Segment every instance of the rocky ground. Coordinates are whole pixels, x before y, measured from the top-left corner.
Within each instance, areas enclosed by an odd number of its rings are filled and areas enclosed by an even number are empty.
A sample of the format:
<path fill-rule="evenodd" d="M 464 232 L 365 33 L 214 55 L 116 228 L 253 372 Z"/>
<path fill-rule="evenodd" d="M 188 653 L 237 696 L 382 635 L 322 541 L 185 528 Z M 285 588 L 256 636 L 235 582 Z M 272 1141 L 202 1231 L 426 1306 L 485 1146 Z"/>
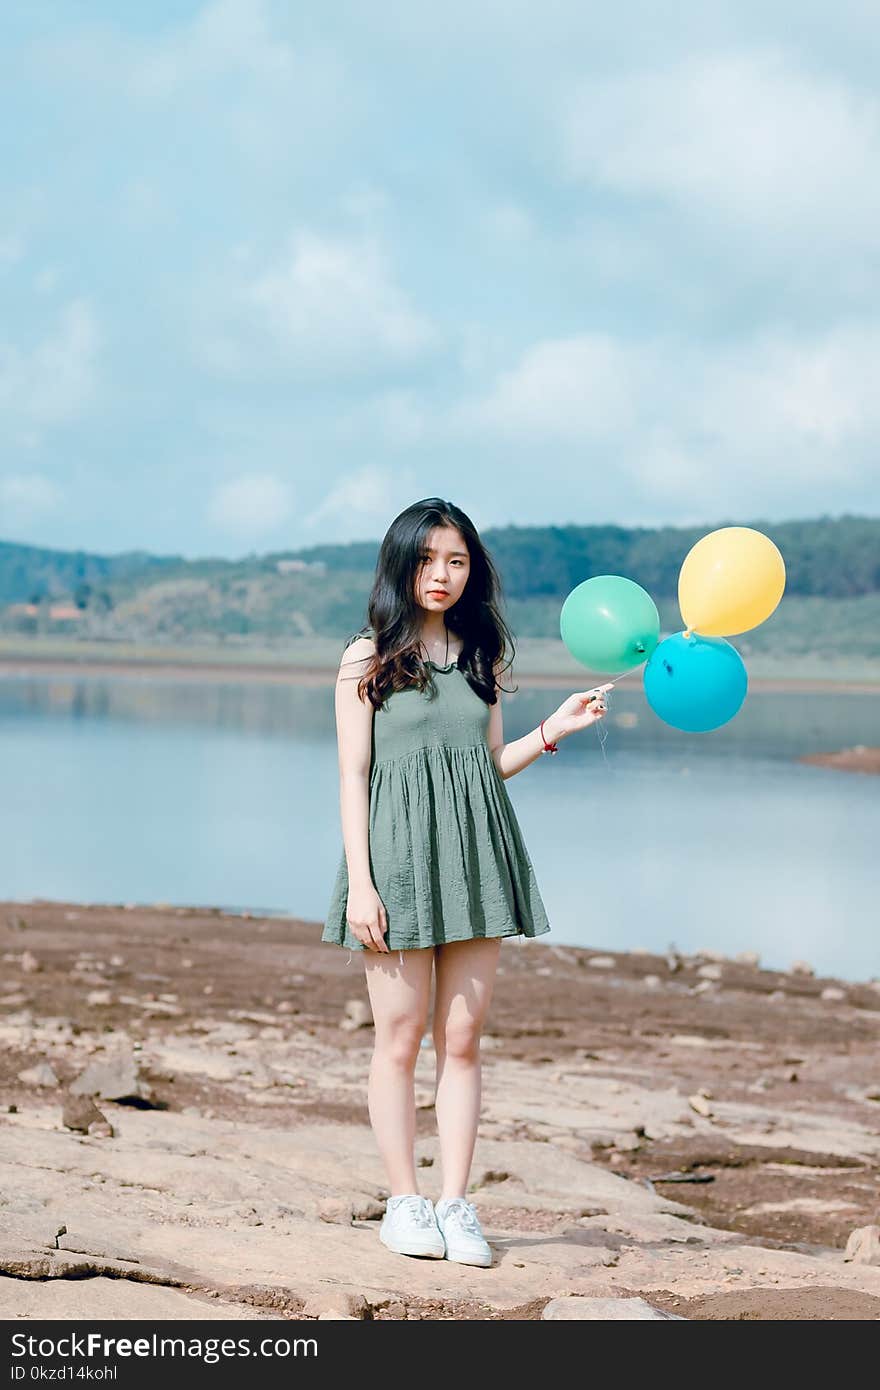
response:
<path fill-rule="evenodd" d="M 604 953 L 520 939 L 505 939 L 483 1053 L 483 1113 L 470 1190 L 496 1258 L 490 1270 L 392 1255 L 377 1240 L 386 1187 L 365 1104 L 373 1030 L 360 957 L 320 942 L 318 923 L 167 907 L 109 907 L 43 902 L 0 905 L 0 1318 L 293 1318 L 314 1317 L 531 1319 L 610 1314 L 645 1306 L 688 1319 L 880 1319 L 880 984 L 817 979 L 803 963 L 783 973 L 762 970 L 756 960 Z M 417 1069 L 417 1149 L 422 1192 L 439 1195 L 431 1041 L 426 1036 Z"/>

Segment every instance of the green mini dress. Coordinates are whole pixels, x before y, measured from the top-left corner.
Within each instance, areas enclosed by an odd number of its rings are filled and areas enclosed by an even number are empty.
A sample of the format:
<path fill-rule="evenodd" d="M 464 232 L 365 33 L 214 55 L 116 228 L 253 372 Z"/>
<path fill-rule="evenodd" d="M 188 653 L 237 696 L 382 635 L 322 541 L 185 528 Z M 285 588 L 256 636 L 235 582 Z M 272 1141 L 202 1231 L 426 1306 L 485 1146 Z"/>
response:
<path fill-rule="evenodd" d="M 369 782 L 369 855 L 372 880 L 387 912 L 386 942 L 392 950 L 417 949 L 473 938 L 540 935 L 551 929 L 515 812 L 486 740 L 491 709 L 471 687 L 456 661 L 443 666 L 428 662 L 433 677 L 423 692 L 414 686 L 390 693 L 373 717 Z M 343 848 L 321 940 L 357 951 L 365 949 L 347 923 L 348 872 Z M 355 636 L 373 635 L 368 628 Z"/>

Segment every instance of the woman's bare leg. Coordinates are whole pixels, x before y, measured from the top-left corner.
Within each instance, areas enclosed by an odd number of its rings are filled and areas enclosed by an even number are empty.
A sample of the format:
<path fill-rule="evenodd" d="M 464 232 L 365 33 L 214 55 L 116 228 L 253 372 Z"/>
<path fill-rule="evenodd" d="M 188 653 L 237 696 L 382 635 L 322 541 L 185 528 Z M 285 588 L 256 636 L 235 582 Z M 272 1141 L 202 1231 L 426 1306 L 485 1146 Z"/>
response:
<path fill-rule="evenodd" d="M 375 1026 L 375 1043 L 369 1071 L 368 1105 L 371 1122 L 388 1175 L 391 1197 L 418 1192 L 414 1153 L 415 1128 L 414 1075 L 420 1044 L 427 1025 L 434 951 L 429 948 L 403 950 L 403 965 L 397 951 L 386 953 L 364 951 L 365 973 Z"/>
<path fill-rule="evenodd" d="M 500 936 L 448 943 L 435 948 L 436 970 L 433 1034 L 437 1064 L 437 1079 L 435 1105 L 442 1162 L 442 1199 L 466 1195 L 479 1119 L 481 1099 L 480 1037 L 491 1000 L 501 942 Z"/>

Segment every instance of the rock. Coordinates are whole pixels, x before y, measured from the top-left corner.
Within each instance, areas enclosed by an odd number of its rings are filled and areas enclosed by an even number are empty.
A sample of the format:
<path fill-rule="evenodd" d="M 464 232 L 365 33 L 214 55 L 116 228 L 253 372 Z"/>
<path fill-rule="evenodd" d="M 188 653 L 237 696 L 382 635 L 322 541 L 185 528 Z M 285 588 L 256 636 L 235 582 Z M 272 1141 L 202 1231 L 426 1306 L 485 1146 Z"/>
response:
<path fill-rule="evenodd" d="M 661 983 L 659 975 L 648 975 L 644 977 L 642 982 L 645 987 L 653 989 L 658 987 Z"/>
<path fill-rule="evenodd" d="M 844 990 L 833 986 L 827 986 L 821 992 L 821 999 L 829 1001 L 841 1001 L 846 998 L 846 994 Z"/>
<path fill-rule="evenodd" d="M 383 1218 L 385 1210 L 385 1203 L 380 1201 L 373 1197 L 363 1197 L 355 1200 L 352 1205 L 353 1209 L 353 1220 L 368 1221 Z"/>
<path fill-rule="evenodd" d="M 597 955 L 588 958 L 587 963 L 589 967 L 601 969 L 610 969 L 615 967 L 616 962 L 613 957 L 605 955 Z"/>
<path fill-rule="evenodd" d="M 606 1298 L 572 1295 L 553 1299 L 543 1309 L 542 1320 L 686 1320 L 677 1315 L 659 1310 L 642 1298 L 636 1297 Z"/>
<path fill-rule="evenodd" d="M 808 962 L 797 960 L 791 963 L 789 973 L 793 975 L 806 976 L 811 977 L 815 975 L 815 970 Z"/>
<path fill-rule="evenodd" d="M 351 1225 L 353 1217 L 353 1206 L 351 1201 L 334 1197 L 330 1197 L 322 1200 L 319 1205 L 318 1214 L 321 1220 L 329 1223 Z"/>
<path fill-rule="evenodd" d="M 697 969 L 696 973 L 701 979 L 712 981 L 719 981 L 722 977 L 722 969 L 721 964 L 704 964 Z"/>
<path fill-rule="evenodd" d="M 668 968 L 670 973 L 674 973 L 682 968 L 682 959 L 674 948 L 670 948 L 666 958 Z"/>
<path fill-rule="evenodd" d="M 844 1255 L 844 1261 L 851 1261 L 858 1264 L 880 1266 L 880 1225 L 868 1225 L 852 1231 L 848 1239 Z"/>
<path fill-rule="evenodd" d="M 405 1304 L 398 1299 L 391 1299 L 385 1306 L 384 1310 L 388 1319 L 399 1320 L 406 1320 L 407 1317 Z"/>
<path fill-rule="evenodd" d="M 71 1084 L 68 1090 L 75 1095 L 98 1095 L 102 1098 L 119 1101 L 136 1100 L 152 1103 L 152 1096 L 149 1087 L 139 1074 L 138 1062 L 130 1053 L 118 1051 L 106 1058 L 93 1060 Z"/>
<path fill-rule="evenodd" d="M 114 1137 L 115 1132 L 111 1123 L 105 1119 L 91 1121 L 89 1125 L 87 1132 L 90 1136 L 100 1138 L 110 1138 Z"/>
<path fill-rule="evenodd" d="M 625 1131 L 615 1134 L 613 1141 L 613 1148 L 618 1151 L 625 1152 L 630 1152 L 639 1150 L 642 1145 L 642 1138 L 634 1131 Z"/>
<path fill-rule="evenodd" d="M 98 1007 L 111 1006 L 113 1003 L 113 996 L 110 990 L 106 989 L 96 989 L 89 992 L 86 997 L 86 1003 L 91 1007 Z"/>
<path fill-rule="evenodd" d="M 575 1154 L 582 1153 L 584 1146 L 583 1141 L 577 1134 L 560 1134 L 554 1136 L 553 1142 L 556 1147 Z"/>
<path fill-rule="evenodd" d="M 556 945 L 550 945 L 548 948 L 553 955 L 567 964 L 575 966 L 578 964 L 578 957 L 572 950 Z"/>
<path fill-rule="evenodd" d="M 42 1061 L 34 1066 L 23 1070 L 18 1073 L 18 1079 L 26 1084 L 38 1087 L 57 1087 L 61 1082 L 48 1062 Z"/>
<path fill-rule="evenodd" d="M 22 954 L 20 960 L 21 968 L 24 973 L 33 973 L 42 970 L 42 965 L 33 954 L 30 950 L 25 950 Z"/>
<path fill-rule="evenodd" d="M 781 1002 L 785 1000 L 786 996 L 784 991 L 779 989 L 771 992 L 766 996 L 767 1002 Z"/>
<path fill-rule="evenodd" d="M 367 1300 L 360 1293 L 341 1291 L 317 1294 L 305 1303 L 301 1315 L 306 1318 L 348 1320 L 364 1319 L 368 1310 Z"/>
<path fill-rule="evenodd" d="M 724 953 L 716 950 L 705 948 L 701 948 L 695 952 L 695 955 L 708 961 L 717 962 L 725 962 L 728 958 Z"/>
<path fill-rule="evenodd" d="M 697 995 L 714 992 L 715 988 L 715 981 L 708 979 L 703 979 L 691 989 L 691 994 Z"/>
<path fill-rule="evenodd" d="M 352 999 L 345 1002 L 345 1016 L 338 1026 L 345 1031 L 350 1031 L 365 1027 L 372 1026 L 373 1022 L 372 1014 L 369 1004 L 361 999 Z"/>
<path fill-rule="evenodd" d="M 755 951 L 744 951 L 736 954 L 734 958 L 737 963 L 756 968 L 760 967 L 760 954 Z"/>
<path fill-rule="evenodd" d="M 75 1228 L 71 1233 L 65 1226 L 58 1234 L 54 1244 L 58 1249 L 136 1264 L 140 1263 L 139 1256 L 133 1248 L 114 1244 L 113 1239 L 96 1233 L 78 1233 Z"/>
<path fill-rule="evenodd" d="M 65 1128 L 78 1132 L 88 1133 L 90 1124 L 97 1122 L 107 1123 L 106 1118 L 89 1097 L 85 1096 L 73 1096 L 67 1095 L 62 1106 L 62 1122 Z"/>
<path fill-rule="evenodd" d="M 712 1118 L 714 1113 L 712 1108 L 707 1098 L 699 1092 L 688 1097 L 688 1103 L 693 1110 L 698 1114 L 706 1118 Z"/>

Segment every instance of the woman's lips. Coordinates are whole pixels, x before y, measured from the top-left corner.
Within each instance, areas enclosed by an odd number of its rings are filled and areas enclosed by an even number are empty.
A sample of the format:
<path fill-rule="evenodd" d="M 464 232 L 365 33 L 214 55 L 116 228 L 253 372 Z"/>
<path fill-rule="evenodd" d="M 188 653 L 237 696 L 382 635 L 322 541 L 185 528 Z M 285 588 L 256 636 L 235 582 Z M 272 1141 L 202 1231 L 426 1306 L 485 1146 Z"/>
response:
<path fill-rule="evenodd" d="M 449 592 L 440 590 L 430 590 L 429 595 L 436 596 L 440 596 L 447 597 Z"/>

